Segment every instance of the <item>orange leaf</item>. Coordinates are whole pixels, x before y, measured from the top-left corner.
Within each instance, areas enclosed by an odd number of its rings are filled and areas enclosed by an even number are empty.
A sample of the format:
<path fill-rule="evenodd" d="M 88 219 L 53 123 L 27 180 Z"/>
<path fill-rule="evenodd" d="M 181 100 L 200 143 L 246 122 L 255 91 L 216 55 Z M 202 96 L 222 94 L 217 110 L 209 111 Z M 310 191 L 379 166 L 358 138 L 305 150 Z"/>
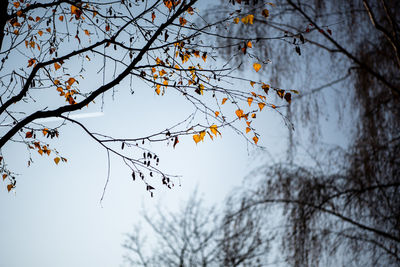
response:
<path fill-rule="evenodd" d="M 250 132 L 251 130 L 251 128 L 250 127 L 246 127 L 246 133 Z"/>
<path fill-rule="evenodd" d="M 187 20 L 185 18 L 181 17 L 180 16 L 179 21 L 181 26 L 184 26 L 187 22 Z"/>
<path fill-rule="evenodd" d="M 33 136 L 33 131 L 28 131 L 30 132 L 26 132 L 26 138 L 32 138 Z"/>
<path fill-rule="evenodd" d="M 248 97 L 247 101 L 249 105 L 250 106 L 251 106 L 253 99 L 254 98 Z"/>
<path fill-rule="evenodd" d="M 252 48 L 252 45 L 251 41 L 248 41 L 247 43 L 247 47 Z"/>
<path fill-rule="evenodd" d="M 155 13 L 153 11 L 151 17 L 152 15 L 152 22 L 154 22 L 154 20 L 156 17 Z"/>
<path fill-rule="evenodd" d="M 59 20 L 62 21 L 63 21 L 64 17 L 65 16 L 59 16 Z"/>
<path fill-rule="evenodd" d="M 54 157 L 54 161 L 58 166 L 58 164 L 60 160 L 59 156 L 58 158 L 57 156 L 55 159 Z"/>
<path fill-rule="evenodd" d="M 217 136 L 217 133 L 221 133 L 217 130 L 217 125 L 214 124 L 210 126 L 210 129 L 212 133 L 216 136 Z"/>
<path fill-rule="evenodd" d="M 203 53 L 202 58 L 204 61 L 205 63 L 207 58 L 207 53 L 205 53 L 207 52 Z"/>
<path fill-rule="evenodd" d="M 260 109 L 260 111 L 264 108 L 266 104 L 264 103 L 260 103 L 262 102 L 258 103 L 258 105 Z"/>
<path fill-rule="evenodd" d="M 8 174 L 3 174 L 2 178 L 3 176 L 3 181 L 6 179 L 7 175 Z"/>
<path fill-rule="evenodd" d="M 20 3 L 18 2 L 14 2 L 13 4 L 15 8 L 19 8 L 20 7 Z"/>
<path fill-rule="evenodd" d="M 88 30 L 86 28 L 84 31 L 86 35 L 90 36 L 90 34 Z"/>
<path fill-rule="evenodd" d="M 235 112 L 239 119 L 241 119 L 243 116 L 243 110 L 239 109 L 235 111 Z"/>
<path fill-rule="evenodd" d="M 253 67 L 257 73 L 261 68 L 261 64 L 257 63 L 255 63 L 254 62 Z"/>
<path fill-rule="evenodd" d="M 57 70 L 62 67 L 57 63 L 54 63 L 55 70 Z"/>
<path fill-rule="evenodd" d="M 257 136 L 254 136 L 253 139 L 254 143 L 257 144 L 259 139 Z"/>
<path fill-rule="evenodd" d="M 69 78 L 67 82 L 69 85 L 70 87 L 76 80 L 75 79 L 71 77 L 72 78 Z"/>
<path fill-rule="evenodd" d="M 253 88 L 255 83 L 254 81 L 250 81 L 250 84 Z"/>
<path fill-rule="evenodd" d="M 9 193 L 10 192 L 14 186 L 12 184 L 8 184 L 10 185 L 7 185 L 7 189 Z"/>
<path fill-rule="evenodd" d="M 156 90 L 155 90 L 158 96 L 160 93 L 160 89 L 161 85 L 159 84 L 156 85 Z"/>
<path fill-rule="evenodd" d="M 48 132 L 48 128 L 44 128 L 42 131 L 43 135 L 46 136 L 47 135 L 49 131 Z"/>
<path fill-rule="evenodd" d="M 227 98 L 223 98 L 222 101 L 222 105 L 226 103 L 225 102 L 227 101 Z"/>
<path fill-rule="evenodd" d="M 235 24 L 238 24 L 239 22 L 239 18 L 234 18 L 234 20 L 233 20 Z"/>
<path fill-rule="evenodd" d="M 30 67 L 35 64 L 36 60 L 34 59 L 29 59 L 28 62 L 28 67 Z"/>
<path fill-rule="evenodd" d="M 215 111 L 215 116 L 218 117 L 220 113 L 219 111 Z"/>

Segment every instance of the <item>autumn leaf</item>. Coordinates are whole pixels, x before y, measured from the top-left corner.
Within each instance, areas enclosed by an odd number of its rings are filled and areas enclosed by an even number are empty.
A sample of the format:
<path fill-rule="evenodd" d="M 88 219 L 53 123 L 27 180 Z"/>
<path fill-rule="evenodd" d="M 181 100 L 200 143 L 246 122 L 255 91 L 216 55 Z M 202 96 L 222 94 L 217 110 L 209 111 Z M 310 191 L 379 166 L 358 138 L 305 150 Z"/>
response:
<path fill-rule="evenodd" d="M 217 136 L 217 133 L 221 133 L 216 129 L 218 128 L 217 125 L 214 124 L 210 126 L 210 129 L 212 133 L 216 136 Z"/>
<path fill-rule="evenodd" d="M 300 94 L 299 91 L 295 90 L 290 90 L 291 92 L 296 94 Z"/>
<path fill-rule="evenodd" d="M 251 128 L 250 127 L 246 127 L 246 133 L 250 132 L 251 130 Z"/>
<path fill-rule="evenodd" d="M 255 63 L 254 62 L 253 67 L 257 73 L 261 68 L 261 64 L 257 63 Z"/>
<path fill-rule="evenodd" d="M 19 8 L 20 7 L 20 3 L 18 2 L 14 2 L 13 4 L 15 8 Z"/>
<path fill-rule="evenodd" d="M 7 188 L 7 189 L 9 193 L 12 189 L 13 187 L 14 189 L 14 185 L 10 184 L 6 186 L 8 187 Z"/>
<path fill-rule="evenodd" d="M 243 114 L 243 110 L 239 109 L 235 111 L 235 112 L 239 119 L 241 119 L 242 118 L 244 113 Z"/>
<path fill-rule="evenodd" d="M 284 95 L 284 98 L 290 105 L 291 101 L 291 93 L 287 93 Z"/>
<path fill-rule="evenodd" d="M 197 145 L 198 141 L 199 143 L 201 139 L 200 140 L 200 135 L 198 134 L 194 135 L 193 134 L 193 139 Z"/>
<path fill-rule="evenodd" d="M 42 130 L 43 136 L 46 136 L 49 132 L 48 128 L 45 128 Z"/>
<path fill-rule="evenodd" d="M 6 179 L 7 175 L 8 174 L 3 174 L 2 177 L 3 177 L 3 181 Z"/>
<path fill-rule="evenodd" d="M 202 58 L 204 61 L 205 63 L 207 58 L 207 53 L 205 53 L 207 52 L 203 53 Z"/>
<path fill-rule="evenodd" d="M 107 24 L 105 28 L 106 31 L 109 31 L 110 30 L 110 26 Z"/>
<path fill-rule="evenodd" d="M 24 137 L 28 138 L 32 138 L 33 136 L 33 131 L 28 131 L 30 132 L 26 132 L 26 136 Z"/>
<path fill-rule="evenodd" d="M 156 17 L 155 12 L 152 12 L 151 18 L 152 16 L 152 21 L 153 23 Z"/>
<path fill-rule="evenodd" d="M 185 18 L 181 17 L 180 16 L 179 21 L 181 26 L 184 26 L 187 22 L 187 20 Z"/>
<path fill-rule="evenodd" d="M 67 82 L 69 86 L 73 86 L 72 85 L 76 80 L 74 78 L 70 77 Z"/>
<path fill-rule="evenodd" d="M 194 13 L 194 9 L 190 6 L 187 10 L 187 12 L 191 15 L 195 14 Z"/>
<path fill-rule="evenodd" d="M 255 83 L 254 81 L 250 81 L 250 84 L 253 88 Z"/>
<path fill-rule="evenodd" d="M 178 137 L 176 136 L 174 141 L 173 148 L 175 148 L 175 147 L 179 142 Z"/>
<path fill-rule="evenodd" d="M 161 85 L 159 84 L 156 85 L 156 90 L 155 90 L 158 96 L 159 94 L 160 96 L 160 89 Z"/>
<path fill-rule="evenodd" d="M 215 116 L 218 117 L 220 113 L 219 111 L 215 111 Z"/>
<path fill-rule="evenodd" d="M 34 59 L 29 59 L 28 62 L 28 67 L 30 67 L 35 64 L 36 60 Z"/>
<path fill-rule="evenodd" d="M 246 45 L 248 46 L 246 47 L 252 48 L 252 44 L 251 41 L 248 41 Z"/>
<path fill-rule="evenodd" d="M 249 97 L 248 96 L 247 101 L 249 105 L 250 107 L 253 101 L 253 98 Z"/>
<path fill-rule="evenodd" d="M 241 21 L 245 24 L 249 24 L 247 23 L 253 24 L 254 17 L 255 16 L 250 14 L 246 16 L 241 19 Z"/>
<path fill-rule="evenodd" d="M 254 136 L 253 139 L 254 143 L 257 144 L 259 139 L 257 136 Z"/>
<path fill-rule="evenodd" d="M 54 157 L 54 161 L 58 166 L 58 164 L 60 160 L 59 156 L 58 158 L 57 156 L 55 159 Z"/>
<path fill-rule="evenodd" d="M 262 15 L 266 18 L 270 17 L 269 16 L 269 10 L 265 9 L 262 11 Z"/>
<path fill-rule="evenodd" d="M 90 36 L 90 34 L 88 30 L 86 28 L 84 31 L 87 36 Z"/>
<path fill-rule="evenodd" d="M 260 109 L 260 111 L 264 108 L 266 104 L 264 103 L 260 103 L 262 102 L 258 103 L 258 105 Z"/>
<path fill-rule="evenodd" d="M 262 88 L 267 95 L 270 88 L 270 85 L 263 83 L 262 86 Z"/>
<path fill-rule="evenodd" d="M 59 16 L 59 20 L 62 21 L 64 20 L 64 16 Z"/>
<path fill-rule="evenodd" d="M 223 98 L 222 101 L 222 105 L 226 103 L 225 102 L 227 101 L 227 98 Z"/>
<path fill-rule="evenodd" d="M 234 18 L 234 20 L 233 20 L 235 24 L 238 24 L 240 20 L 238 19 L 240 18 Z"/>
<path fill-rule="evenodd" d="M 55 70 L 57 70 L 61 68 L 61 67 L 58 63 L 54 63 Z"/>
<path fill-rule="evenodd" d="M 43 35 L 43 31 L 39 30 L 38 32 L 39 36 L 42 36 Z"/>

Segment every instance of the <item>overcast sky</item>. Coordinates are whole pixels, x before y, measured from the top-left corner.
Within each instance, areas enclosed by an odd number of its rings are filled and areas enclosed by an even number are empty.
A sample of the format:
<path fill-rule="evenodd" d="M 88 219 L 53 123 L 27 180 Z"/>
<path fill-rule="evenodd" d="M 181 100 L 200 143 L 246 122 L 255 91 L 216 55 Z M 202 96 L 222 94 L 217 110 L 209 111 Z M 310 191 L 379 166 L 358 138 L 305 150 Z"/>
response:
<path fill-rule="evenodd" d="M 122 262 L 124 234 L 132 231 L 133 225 L 141 216 L 143 209 L 150 210 L 160 204 L 172 210 L 180 208 L 196 188 L 207 204 L 217 204 L 223 202 L 229 191 L 245 182 L 244 178 L 256 167 L 269 162 L 284 159 L 286 150 L 285 141 L 287 130 L 281 116 L 269 109 L 265 109 L 254 124 L 261 135 L 259 145 L 265 148 L 265 151 L 248 145 L 244 139 L 236 134 L 230 128 L 219 129 L 223 136 L 195 144 L 191 136 L 182 137 L 176 147 L 163 143 L 150 145 L 151 149 L 160 156 L 160 168 L 171 174 L 181 175 L 180 183 L 177 179 L 174 189 L 169 190 L 160 185 L 160 181 L 153 181 L 157 188 L 152 199 L 141 181 L 132 181 L 131 172 L 118 158 L 111 157 L 111 174 L 102 204 L 100 200 L 107 177 L 107 153 L 77 126 L 70 124 L 60 130 L 60 138 L 53 144 L 68 162 L 55 165 L 51 158 L 34 154 L 34 163 L 28 169 L 25 159 L 25 151 L 13 144 L 8 145 L 8 162 L 19 174 L 16 191 L 8 193 L 4 181 L 0 187 L 0 266 L 15 267 L 26 266 L 57 267 L 70 266 L 119 266 Z M 136 85 L 135 94 L 131 95 L 127 89 L 128 84 L 121 83 L 116 89 L 114 100 L 107 93 L 103 111 L 99 105 L 94 105 L 75 118 L 86 125 L 88 129 L 118 137 L 136 137 L 163 130 L 183 120 L 194 111 L 192 105 L 184 101 L 173 92 L 169 93 L 162 97 L 156 95 L 153 90 L 139 83 Z M 48 125 L 53 127 L 60 123 L 59 121 L 47 121 Z M 254 73 L 242 73 L 257 80 L 260 80 Z M 86 84 L 96 84 L 88 74 Z M 241 88 L 242 84 L 237 84 L 237 88 Z"/>

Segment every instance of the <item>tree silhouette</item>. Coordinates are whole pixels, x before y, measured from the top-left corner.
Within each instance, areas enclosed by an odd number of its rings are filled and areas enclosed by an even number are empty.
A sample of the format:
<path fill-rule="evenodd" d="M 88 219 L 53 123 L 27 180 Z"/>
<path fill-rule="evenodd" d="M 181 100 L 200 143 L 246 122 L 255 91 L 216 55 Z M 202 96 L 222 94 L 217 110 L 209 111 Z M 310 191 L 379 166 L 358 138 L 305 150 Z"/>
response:
<path fill-rule="evenodd" d="M 174 185 L 174 176 L 165 173 L 158 168 L 159 158 L 147 145 L 152 142 L 172 142 L 174 147 L 179 143 L 179 136 L 191 135 L 195 143 L 220 136 L 222 127 L 230 127 L 250 143 L 257 144 L 260 136 L 250 122 L 265 106 L 274 110 L 277 106 L 266 100 L 265 93 L 271 85 L 262 84 L 264 91 L 252 92 L 251 87 L 239 91 L 231 82 L 235 80 L 246 81 L 241 75 L 234 76 L 236 67 L 229 67 L 219 56 L 218 50 L 207 37 L 213 32 L 213 27 L 232 21 L 234 15 L 226 13 L 223 19 L 209 23 L 202 19 L 196 6 L 197 0 L 184 1 L 178 0 L 152 1 L 125 0 L 117 1 L 77 1 L 63 0 L 38 2 L 25 0 L 1 2 L 0 24 L 2 28 L 0 39 L 1 48 L 0 83 L 2 89 L 0 113 L 2 134 L 0 139 L 1 159 L 1 169 L 3 180 L 8 180 L 7 190 L 12 190 L 16 185 L 15 170 L 10 170 L 7 165 L 7 145 L 11 142 L 18 144 L 21 150 L 28 148 L 26 159 L 29 166 L 37 154 L 52 157 L 55 163 L 66 162 L 68 158 L 51 145 L 51 138 L 62 138 L 62 130 L 66 124 L 76 124 L 110 154 L 116 155 L 131 169 L 133 180 L 140 178 L 152 196 L 154 188 L 145 178 L 156 176 L 166 186 L 170 188 Z M 84 124 L 69 115 L 104 102 L 105 92 L 114 94 L 117 89 L 129 90 L 134 95 L 136 81 L 154 90 L 154 95 L 161 96 L 174 90 L 185 100 L 193 105 L 195 112 L 188 114 L 188 118 L 181 122 L 172 122 L 168 129 L 154 132 L 147 136 L 128 136 L 124 138 L 115 138 L 93 132 Z M 50 127 L 43 121 L 47 118 L 59 118 L 63 121 L 56 127 Z M 261 67 L 261 63 L 253 62 L 247 68 L 258 71 Z M 247 26 L 252 27 L 252 22 L 249 15 Z M 281 95 L 286 92 L 280 89 Z M 92 82 L 84 81 L 90 78 Z"/>
<path fill-rule="evenodd" d="M 400 235 L 399 221 L 400 201 L 400 174 L 398 153 L 400 148 L 399 130 L 400 124 L 399 94 L 400 46 L 400 17 L 395 11 L 399 9 L 398 1 L 312 1 L 294 1 L 288 0 L 268 9 L 268 19 L 262 11 L 266 4 L 247 1 L 230 1 L 239 4 L 243 13 L 250 13 L 256 10 L 254 21 L 261 21 L 266 26 L 249 29 L 229 28 L 229 33 L 221 31 L 227 38 L 219 39 L 221 46 L 247 40 L 263 42 L 266 49 L 253 51 L 253 57 L 270 58 L 272 62 L 281 61 L 265 71 L 270 74 L 276 85 L 285 84 L 281 77 L 292 77 L 292 81 L 304 81 L 302 94 L 294 97 L 295 101 L 288 108 L 288 117 L 308 126 L 311 144 L 299 143 L 298 132 L 289 131 L 289 156 L 288 161 L 266 166 L 255 171 L 255 175 L 261 176 L 260 182 L 250 188 L 244 189 L 241 197 L 236 196 L 236 202 L 245 204 L 238 208 L 236 214 L 243 212 L 261 212 L 276 206 L 281 207 L 283 230 L 275 233 L 280 235 L 286 263 L 295 266 L 332 266 L 352 264 L 370 266 L 382 265 L 395 266 L 399 265 Z M 349 129 L 341 129 L 351 135 L 347 148 L 321 145 L 321 115 L 334 113 Z M 335 97 L 338 104 L 334 110 L 328 103 L 332 98 L 326 99 L 327 92 Z M 310 157 L 296 154 L 299 145 L 306 147 Z M 224 55 L 229 57 L 240 52 L 229 46 Z M 286 45 L 274 43 L 280 35 L 285 36 Z M 224 1 L 220 8 L 230 8 Z M 238 62 L 244 60 L 237 57 Z"/>
<path fill-rule="evenodd" d="M 219 211 L 215 208 L 206 208 L 195 192 L 179 212 L 166 212 L 161 206 L 153 216 L 144 211 L 145 224 L 150 227 L 150 235 L 143 236 L 143 230 L 137 222 L 135 226 L 135 232 L 128 234 L 123 246 L 126 250 L 125 261 L 133 266 L 253 266 L 262 266 L 267 259 L 269 247 L 269 241 L 262 238 L 261 231 L 263 222 L 261 217 L 253 213 L 243 213 L 230 221 L 230 212 L 235 204 L 228 201 L 223 212 Z"/>

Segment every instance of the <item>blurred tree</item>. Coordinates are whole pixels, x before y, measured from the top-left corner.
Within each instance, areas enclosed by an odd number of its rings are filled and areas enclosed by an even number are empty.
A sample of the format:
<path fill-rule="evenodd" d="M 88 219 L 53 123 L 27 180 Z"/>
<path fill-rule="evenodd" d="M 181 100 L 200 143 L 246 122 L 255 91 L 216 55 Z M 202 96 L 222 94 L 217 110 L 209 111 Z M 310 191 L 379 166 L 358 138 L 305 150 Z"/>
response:
<path fill-rule="evenodd" d="M 127 249 L 125 261 L 133 266 L 231 266 L 264 266 L 268 253 L 269 240 L 263 239 L 261 233 L 262 219 L 254 213 L 243 213 L 231 220 L 227 220 L 232 206 L 228 201 L 225 212 L 219 212 L 214 208 L 206 208 L 196 194 L 194 194 L 179 213 L 165 212 L 161 206 L 155 215 L 144 214 L 146 225 L 150 227 L 151 232 L 143 238 L 142 232 L 147 228 L 142 228 L 137 224 L 133 233 L 128 234 L 123 247 Z M 149 238 L 150 242 L 146 243 Z"/>
<path fill-rule="evenodd" d="M 238 27 L 219 28 L 218 45 L 225 48 L 225 58 L 234 57 L 237 65 L 249 58 L 257 58 L 261 61 L 279 63 L 263 70 L 276 85 L 290 87 L 293 82 L 303 90 L 287 108 L 287 114 L 297 122 L 309 126 L 306 135 L 311 136 L 311 147 L 291 131 L 289 135 L 289 156 L 287 161 L 258 170 L 258 175 L 262 176 L 256 190 L 244 189 L 241 197 L 237 197 L 237 202 L 246 204 L 236 209 L 237 213 L 264 210 L 268 207 L 279 205 L 283 211 L 281 224 L 284 229 L 279 233 L 282 238 L 281 246 L 286 256 L 286 263 L 295 266 L 378 266 L 398 266 L 400 262 L 400 150 L 400 96 L 400 17 L 398 13 L 400 2 L 387 0 L 375 1 L 360 0 L 350 1 L 298 1 L 286 0 L 277 4 L 252 1 L 229 1 L 233 6 L 224 1 L 218 10 L 237 13 L 240 18 L 248 14 L 255 14 L 254 20 L 265 26 L 246 29 L 239 23 Z M 328 146 L 320 142 L 323 130 L 320 119 L 322 114 L 328 114 L 350 127 L 342 129 L 350 137 L 347 145 L 342 142 L 337 146 Z M 242 50 L 244 42 L 250 41 L 264 49 Z M 296 153 L 299 146 L 308 147 L 309 159 Z M 330 104 L 337 100 L 336 109 Z M 276 39 L 287 41 L 284 45 Z M 246 56 L 232 57 L 239 54 Z"/>
<path fill-rule="evenodd" d="M 153 142 L 164 142 L 176 146 L 181 136 L 191 135 L 195 143 L 221 135 L 220 128 L 230 127 L 250 143 L 257 144 L 259 135 L 252 126 L 244 123 L 265 107 L 273 109 L 275 105 L 266 100 L 265 95 L 252 93 L 246 89 L 238 90 L 231 84 L 232 80 L 243 80 L 242 76 L 234 76 L 235 68 L 227 67 L 225 62 L 219 60 L 219 52 L 206 37 L 204 32 L 233 18 L 228 14 L 221 20 L 201 27 L 194 23 L 200 16 L 195 4 L 197 0 L 186 0 L 143 1 L 133 0 L 109 1 L 74 1 L 66 0 L 46 1 L 12 0 L 1 1 L 0 12 L 0 43 L 1 47 L 0 80 L 1 91 L 0 122 L 1 129 L 0 146 L 1 151 L 0 168 L 3 180 L 8 180 L 8 192 L 16 186 L 16 172 L 8 168 L 7 143 L 19 144 L 17 149 L 28 150 L 26 156 L 21 156 L 21 160 L 31 165 L 34 155 L 51 156 L 56 165 L 68 160 L 52 146 L 51 138 L 59 137 L 66 124 L 73 123 L 79 127 L 110 154 L 118 156 L 131 169 L 133 179 L 140 177 L 144 182 L 147 190 L 153 194 L 154 187 L 146 179 L 155 176 L 166 186 L 173 187 L 173 176 L 165 173 L 158 168 L 159 158 L 147 144 Z M 80 110 L 104 104 L 105 93 L 114 95 L 118 89 L 128 90 L 133 94 L 138 84 L 147 85 L 154 90 L 154 95 L 162 96 L 170 91 L 175 91 L 194 106 L 194 112 L 189 114 L 186 120 L 179 122 L 171 122 L 171 127 L 145 136 L 128 136 L 124 138 L 115 138 L 93 132 L 84 124 L 70 116 Z M 56 127 L 51 127 L 45 122 L 47 118 L 60 118 L 62 122 Z M 84 80 L 90 78 L 90 83 Z"/>

